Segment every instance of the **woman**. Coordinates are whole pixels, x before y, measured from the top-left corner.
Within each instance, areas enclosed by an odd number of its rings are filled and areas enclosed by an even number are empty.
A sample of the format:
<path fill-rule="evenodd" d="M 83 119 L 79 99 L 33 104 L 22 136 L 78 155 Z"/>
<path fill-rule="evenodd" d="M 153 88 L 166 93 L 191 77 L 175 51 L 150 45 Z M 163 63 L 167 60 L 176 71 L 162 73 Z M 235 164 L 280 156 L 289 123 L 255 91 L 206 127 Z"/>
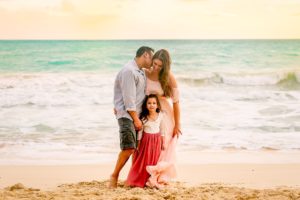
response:
<path fill-rule="evenodd" d="M 180 118 L 179 97 L 179 93 L 174 75 L 170 71 L 171 59 L 169 54 L 167 50 L 161 49 L 154 54 L 153 59 L 153 64 L 152 69 L 146 71 L 147 80 L 147 84 L 146 95 L 153 94 L 158 95 L 161 106 L 162 111 L 164 114 L 165 144 L 165 149 L 162 151 L 157 164 L 153 166 L 148 166 L 147 170 L 150 175 L 147 185 L 151 187 L 156 187 L 160 188 L 167 184 L 170 180 L 176 176 L 175 163 L 175 150 L 178 137 L 181 133 L 180 129 Z M 168 100 L 171 99 L 172 103 Z"/>

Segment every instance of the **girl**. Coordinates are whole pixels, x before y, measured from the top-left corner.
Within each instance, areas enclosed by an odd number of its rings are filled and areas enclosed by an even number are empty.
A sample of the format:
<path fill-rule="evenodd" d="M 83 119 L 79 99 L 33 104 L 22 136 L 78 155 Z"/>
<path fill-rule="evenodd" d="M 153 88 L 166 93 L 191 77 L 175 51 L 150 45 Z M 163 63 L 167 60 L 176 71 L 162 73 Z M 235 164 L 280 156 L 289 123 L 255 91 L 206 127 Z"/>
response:
<path fill-rule="evenodd" d="M 142 106 L 142 111 L 140 117 L 143 123 L 143 130 L 138 133 L 138 146 L 136 151 L 133 156 L 133 162 L 127 178 L 126 184 L 129 186 L 145 187 L 150 175 L 147 171 L 148 166 L 156 165 L 160 155 L 162 149 L 164 149 L 164 141 L 163 120 L 163 115 L 160 111 L 160 104 L 158 98 L 155 94 L 151 94 L 147 96 Z"/>

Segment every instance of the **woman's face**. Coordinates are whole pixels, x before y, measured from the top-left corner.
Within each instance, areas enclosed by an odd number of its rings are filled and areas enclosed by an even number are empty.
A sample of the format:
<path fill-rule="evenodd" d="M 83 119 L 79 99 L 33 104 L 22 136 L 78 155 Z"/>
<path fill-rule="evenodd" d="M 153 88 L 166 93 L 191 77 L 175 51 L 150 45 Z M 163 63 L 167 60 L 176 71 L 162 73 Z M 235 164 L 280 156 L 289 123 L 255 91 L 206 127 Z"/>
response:
<path fill-rule="evenodd" d="M 153 70 L 153 71 L 158 72 L 162 69 L 163 64 L 162 61 L 156 58 L 156 59 L 153 60 L 153 66 L 152 64 Z"/>
<path fill-rule="evenodd" d="M 158 106 L 157 103 L 156 98 L 149 98 L 147 101 L 147 108 L 149 111 L 150 112 L 156 112 L 157 106 Z"/>

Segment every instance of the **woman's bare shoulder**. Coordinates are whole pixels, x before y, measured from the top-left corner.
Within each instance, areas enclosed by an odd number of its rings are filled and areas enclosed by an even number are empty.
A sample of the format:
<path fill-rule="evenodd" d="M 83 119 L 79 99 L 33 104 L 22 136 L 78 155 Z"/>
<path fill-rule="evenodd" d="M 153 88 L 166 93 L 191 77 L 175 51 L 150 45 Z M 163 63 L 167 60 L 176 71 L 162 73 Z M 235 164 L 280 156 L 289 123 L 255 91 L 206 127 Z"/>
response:
<path fill-rule="evenodd" d="M 171 71 L 169 74 L 169 82 L 171 87 L 173 88 L 177 88 L 177 82 L 175 77 L 173 73 Z"/>

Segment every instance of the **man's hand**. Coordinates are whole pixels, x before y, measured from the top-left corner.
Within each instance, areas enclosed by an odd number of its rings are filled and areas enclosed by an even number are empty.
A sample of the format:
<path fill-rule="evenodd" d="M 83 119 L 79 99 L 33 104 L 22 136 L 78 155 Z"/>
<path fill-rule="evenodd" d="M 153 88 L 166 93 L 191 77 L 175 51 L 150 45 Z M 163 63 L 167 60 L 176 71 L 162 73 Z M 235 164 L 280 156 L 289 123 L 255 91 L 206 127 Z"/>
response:
<path fill-rule="evenodd" d="M 139 118 L 136 112 L 137 111 L 128 111 L 128 112 L 133 120 L 134 126 L 135 126 L 135 130 L 138 131 L 142 129 L 142 122 Z"/>
<path fill-rule="evenodd" d="M 136 130 L 138 131 L 142 129 L 142 122 L 138 117 L 135 121 L 134 119 L 134 125 Z"/>

